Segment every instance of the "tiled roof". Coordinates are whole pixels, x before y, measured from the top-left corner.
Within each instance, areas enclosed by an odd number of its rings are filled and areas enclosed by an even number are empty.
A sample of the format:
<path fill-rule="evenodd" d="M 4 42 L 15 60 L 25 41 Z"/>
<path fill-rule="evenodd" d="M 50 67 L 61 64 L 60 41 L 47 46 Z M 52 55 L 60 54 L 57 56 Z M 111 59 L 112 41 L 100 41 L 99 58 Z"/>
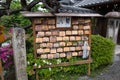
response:
<path fill-rule="evenodd" d="M 83 14 L 92 13 L 96 13 L 94 11 L 89 9 L 77 7 L 70 6 L 66 5 L 62 5 L 58 11 L 60 12 L 58 13 L 79 13 Z"/>
<path fill-rule="evenodd" d="M 76 7 L 77 6 L 81 7 L 94 5 L 97 4 L 106 3 L 107 2 L 120 1 L 118 0 L 84 0 L 76 2 L 73 6 Z"/>

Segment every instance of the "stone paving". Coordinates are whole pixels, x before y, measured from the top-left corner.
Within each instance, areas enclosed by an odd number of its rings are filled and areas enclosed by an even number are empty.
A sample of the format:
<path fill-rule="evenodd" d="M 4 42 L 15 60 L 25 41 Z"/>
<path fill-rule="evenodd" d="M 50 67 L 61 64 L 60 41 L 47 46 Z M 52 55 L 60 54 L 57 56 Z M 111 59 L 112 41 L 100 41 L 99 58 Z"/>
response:
<path fill-rule="evenodd" d="M 95 76 L 97 77 L 85 79 L 88 80 L 120 80 L 120 61 L 117 61 L 115 62 L 104 71 L 99 75 Z"/>
<path fill-rule="evenodd" d="M 93 78 L 85 76 L 83 77 L 79 77 L 78 80 L 120 80 L 120 45 L 117 45 L 115 49 L 114 63 L 113 64 L 108 66 L 104 71 L 99 74 L 98 74 L 94 77 Z"/>
<path fill-rule="evenodd" d="M 116 45 L 115 50 L 114 61 L 119 61 L 120 59 L 120 45 Z"/>

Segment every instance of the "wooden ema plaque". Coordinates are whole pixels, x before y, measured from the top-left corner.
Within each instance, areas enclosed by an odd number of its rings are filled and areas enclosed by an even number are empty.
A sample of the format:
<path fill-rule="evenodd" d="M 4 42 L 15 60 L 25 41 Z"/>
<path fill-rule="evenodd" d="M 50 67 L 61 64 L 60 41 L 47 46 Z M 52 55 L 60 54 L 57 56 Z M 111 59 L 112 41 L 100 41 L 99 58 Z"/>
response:
<path fill-rule="evenodd" d="M 71 57 L 75 57 L 77 56 L 82 57 L 87 59 L 83 60 L 80 61 L 76 62 L 75 62 L 72 64 L 65 62 L 67 63 L 63 63 L 56 65 L 46 66 L 43 68 L 48 67 L 65 66 L 72 65 L 83 64 L 90 64 L 92 62 L 91 58 L 90 53 L 91 33 L 91 22 L 90 18 L 80 18 L 72 17 L 70 18 L 71 22 L 70 27 L 66 27 L 60 23 L 60 25 L 55 25 L 57 24 L 56 17 L 53 17 L 49 18 L 34 18 L 33 22 L 34 40 L 34 52 L 35 58 L 49 59 L 60 58 L 66 58 L 70 59 Z M 85 57 L 84 54 L 86 51 L 85 52 L 85 48 L 84 44 L 87 43 L 86 48 L 86 50 L 88 51 L 88 55 L 89 56 Z M 88 74 L 90 74 L 90 65 L 89 65 L 89 69 Z M 61 27 L 59 26 L 62 25 Z M 60 27 L 55 27 L 58 26 Z"/>
<path fill-rule="evenodd" d="M 91 20 L 87 18 L 85 18 L 87 19 L 83 18 L 78 19 L 80 18 L 75 19 L 77 18 L 72 18 L 71 25 L 71 27 L 67 28 L 69 27 L 64 27 L 60 28 L 56 27 L 55 21 L 56 23 L 56 18 L 42 18 L 38 19 L 40 18 L 34 20 L 34 28 L 35 34 L 33 35 L 37 36 L 35 38 L 35 48 L 36 52 L 35 53 L 36 57 L 51 59 L 56 58 L 63 58 L 62 53 L 65 53 L 65 55 L 64 57 L 70 56 L 66 54 L 69 53 L 73 54 L 71 56 L 71 57 L 73 56 L 82 56 L 83 53 L 80 54 L 82 55 L 79 55 L 79 51 L 80 52 L 83 52 L 83 48 L 85 40 L 89 45 L 87 46 L 87 50 L 90 51 L 89 46 L 90 48 L 90 41 L 91 29 L 90 24 Z M 59 56 L 53 56 L 55 55 L 57 54 L 55 53 L 60 54 L 62 55 L 58 57 Z M 47 56 L 48 57 L 44 57 L 45 53 Z"/>

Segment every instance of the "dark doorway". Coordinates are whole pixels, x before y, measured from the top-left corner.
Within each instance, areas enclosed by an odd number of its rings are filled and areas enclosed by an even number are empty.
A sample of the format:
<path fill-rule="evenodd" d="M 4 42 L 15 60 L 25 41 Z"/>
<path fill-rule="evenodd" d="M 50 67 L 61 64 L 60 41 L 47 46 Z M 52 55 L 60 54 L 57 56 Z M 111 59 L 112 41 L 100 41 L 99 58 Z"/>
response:
<path fill-rule="evenodd" d="M 118 43 L 120 46 L 120 27 L 119 29 L 117 41 L 117 45 Z"/>

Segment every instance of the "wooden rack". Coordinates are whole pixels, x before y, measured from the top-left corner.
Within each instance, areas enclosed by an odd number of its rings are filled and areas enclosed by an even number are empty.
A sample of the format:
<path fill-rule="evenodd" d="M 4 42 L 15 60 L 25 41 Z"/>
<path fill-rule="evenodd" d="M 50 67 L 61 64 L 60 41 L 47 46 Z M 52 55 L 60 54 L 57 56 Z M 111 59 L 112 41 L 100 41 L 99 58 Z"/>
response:
<path fill-rule="evenodd" d="M 37 58 L 47 59 L 62 58 L 66 58 L 71 59 L 69 58 L 77 56 L 82 57 L 83 53 L 83 47 L 84 41 L 87 41 L 89 45 L 87 48 L 89 50 L 89 54 L 88 58 L 87 58 L 83 60 L 77 61 L 73 63 L 67 62 L 62 62 L 64 63 L 43 66 L 42 68 L 54 67 L 63 66 L 77 65 L 82 64 L 88 64 L 88 75 L 90 75 L 90 63 L 92 63 L 91 55 L 90 50 L 91 52 L 91 20 L 90 18 L 72 17 L 71 18 L 71 26 L 68 28 L 65 27 L 59 28 L 56 27 L 56 17 L 54 16 L 50 17 L 45 17 L 37 18 L 33 18 L 32 25 L 33 23 L 34 44 L 34 57 Z M 37 75 L 37 80 L 39 80 L 38 77 Z"/>

